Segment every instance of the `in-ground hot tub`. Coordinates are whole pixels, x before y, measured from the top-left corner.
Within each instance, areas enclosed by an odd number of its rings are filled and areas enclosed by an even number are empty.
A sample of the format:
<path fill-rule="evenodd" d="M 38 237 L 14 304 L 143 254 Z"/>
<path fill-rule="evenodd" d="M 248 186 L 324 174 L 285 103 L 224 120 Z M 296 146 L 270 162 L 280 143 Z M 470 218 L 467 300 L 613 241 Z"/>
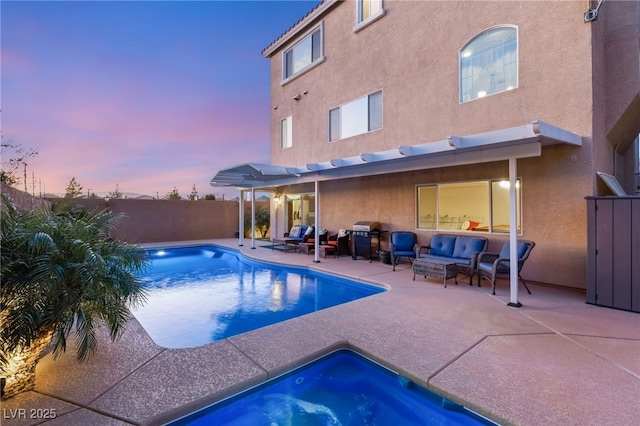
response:
<path fill-rule="evenodd" d="M 433 393 L 388 369 L 351 350 L 340 350 L 249 390 L 172 422 L 169 426 L 198 425 L 266 425 L 386 425 L 390 426 L 433 425 L 497 425 L 491 421 L 464 407 Z"/>

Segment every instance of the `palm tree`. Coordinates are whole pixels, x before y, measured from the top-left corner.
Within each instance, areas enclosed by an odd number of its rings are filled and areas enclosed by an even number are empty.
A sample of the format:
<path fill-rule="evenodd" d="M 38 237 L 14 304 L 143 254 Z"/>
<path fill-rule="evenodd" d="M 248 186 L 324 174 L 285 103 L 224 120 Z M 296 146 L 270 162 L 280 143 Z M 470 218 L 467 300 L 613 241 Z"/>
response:
<path fill-rule="evenodd" d="M 0 233 L 1 277 L 0 298 L 0 369 L 6 380 L 3 399 L 35 387 L 35 366 L 44 349 L 52 343 L 54 357 L 66 351 L 68 337 L 73 333 L 77 358 L 81 361 L 87 360 L 97 349 L 96 328 L 103 325 L 108 327 L 112 341 L 120 336 L 130 315 L 128 307 L 144 302 L 145 293 L 137 274 L 149 264 L 145 251 L 135 245 L 110 239 L 110 233 L 119 223 L 122 217 L 106 211 L 98 212 L 63 205 L 52 212 L 44 209 L 22 212 L 17 210 L 12 201 L 3 194 Z"/>

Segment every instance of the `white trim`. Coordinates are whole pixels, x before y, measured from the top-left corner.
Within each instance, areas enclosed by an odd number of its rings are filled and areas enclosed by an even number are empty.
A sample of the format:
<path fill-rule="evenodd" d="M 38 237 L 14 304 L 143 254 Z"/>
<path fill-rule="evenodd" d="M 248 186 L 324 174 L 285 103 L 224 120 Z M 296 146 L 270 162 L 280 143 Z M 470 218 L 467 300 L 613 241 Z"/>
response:
<path fill-rule="evenodd" d="M 374 14 L 365 19 L 360 20 L 362 13 L 362 4 L 363 0 L 355 0 L 356 14 L 356 23 L 353 28 L 353 32 L 357 32 L 368 26 L 381 18 L 387 14 L 384 8 L 384 4 L 383 0 L 378 0 L 380 5 L 380 10 Z"/>
<path fill-rule="evenodd" d="M 519 26 L 512 24 L 500 24 L 485 29 L 477 33 L 465 42 L 458 51 L 458 92 L 459 96 L 458 103 L 462 104 L 486 98 L 487 97 L 511 91 L 517 89 L 519 86 L 519 82 L 520 66 L 519 62 L 520 42 Z M 461 65 L 462 57 L 462 51 L 472 42 L 484 35 L 492 31 L 501 28 L 511 28 L 516 30 L 516 81 L 513 87 L 498 91 L 489 93 L 482 97 L 478 96 L 468 100 L 463 100 L 462 85 L 462 69 Z"/>
<path fill-rule="evenodd" d="M 511 158 L 523 158 L 541 156 L 543 146 L 561 144 L 581 146 L 583 140 L 579 135 L 535 119 L 531 124 L 464 136 L 452 136 L 453 147 L 448 139 L 368 153 L 343 158 L 291 167 L 257 164 L 247 164 L 220 171 L 209 183 L 213 186 L 233 186 L 246 188 L 275 186 L 311 182 L 317 179 L 321 181 L 393 173 L 507 160 Z"/>
<path fill-rule="evenodd" d="M 384 128 L 384 93 L 382 87 L 359 97 L 343 103 L 338 106 L 331 108 L 327 111 L 327 117 L 328 143 L 333 143 L 354 137 L 362 135 L 381 130 Z M 354 134 L 347 136 L 343 136 L 343 132 L 342 130 L 345 123 L 342 116 L 343 109 L 346 105 L 350 105 L 366 97 L 367 107 L 367 130 L 364 132 Z M 373 129 L 370 128 L 370 124 L 369 118 L 371 113 L 370 104 L 370 96 L 380 93 L 382 98 L 382 112 L 381 110 L 382 118 L 382 123 L 380 127 Z M 340 137 L 336 139 L 331 139 L 331 112 L 337 109 L 340 111 Z"/>
<path fill-rule="evenodd" d="M 326 0 L 325 3 L 319 5 L 306 16 L 288 30 L 269 46 L 263 50 L 263 57 L 268 58 L 283 46 L 288 44 L 307 24 L 323 14 L 334 5 L 342 3 L 343 0 Z"/>
<path fill-rule="evenodd" d="M 321 63 L 325 61 L 324 50 L 324 25 L 322 21 L 312 27 L 299 37 L 282 51 L 281 66 L 281 86 L 293 80 L 300 75 L 305 73 L 314 68 Z M 285 76 L 286 72 L 286 56 L 287 52 L 292 51 L 304 41 L 308 38 L 313 36 L 316 31 L 319 31 L 320 37 L 320 51 L 318 59 L 314 61 L 313 60 L 307 65 L 289 76 Z M 311 51 L 312 58 L 313 56 L 313 47 Z M 313 42 L 310 44 L 313 46 Z"/>

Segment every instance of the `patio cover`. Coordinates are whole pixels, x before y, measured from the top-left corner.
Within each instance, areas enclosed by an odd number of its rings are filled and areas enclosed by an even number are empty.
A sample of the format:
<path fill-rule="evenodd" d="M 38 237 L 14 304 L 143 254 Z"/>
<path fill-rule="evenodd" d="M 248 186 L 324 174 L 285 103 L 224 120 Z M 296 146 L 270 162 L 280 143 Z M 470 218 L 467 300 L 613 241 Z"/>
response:
<path fill-rule="evenodd" d="M 516 193 L 517 159 L 522 158 L 541 156 L 543 145 L 568 144 L 578 146 L 582 146 L 582 139 L 579 135 L 541 121 L 536 120 L 529 124 L 465 136 L 450 136 L 444 140 L 408 146 L 403 146 L 393 149 L 369 153 L 317 163 L 311 163 L 296 167 L 289 167 L 259 164 L 246 164 L 221 171 L 209 182 L 213 186 L 232 186 L 242 190 L 250 189 L 252 193 L 252 210 L 255 209 L 255 188 L 266 189 L 284 185 L 311 182 L 315 182 L 316 218 L 315 227 L 319 226 L 320 211 L 319 206 L 319 182 L 323 181 L 384 174 L 443 167 L 466 165 L 505 160 L 509 161 L 510 201 L 509 205 L 510 229 L 509 235 L 510 247 L 510 258 L 516 259 L 517 238 L 516 223 Z M 518 262 L 510 262 L 510 301 L 508 305 L 518 307 L 522 306 L 518 300 Z M 243 203 L 240 203 L 239 228 L 243 230 Z M 318 262 L 318 240 L 316 240 L 315 261 Z M 252 248 L 255 248 L 255 233 L 253 233 Z"/>
<path fill-rule="evenodd" d="M 265 164 L 249 163 L 219 171 L 210 182 L 210 186 L 244 189 L 271 188 L 283 185 L 341 179 L 442 167 L 474 164 L 513 159 L 540 156 L 542 146 L 564 143 L 581 147 L 582 139 L 579 135 L 541 121 L 536 120 L 529 124 L 465 136 L 450 136 L 444 140 L 400 147 L 388 150 L 368 153 L 316 163 L 310 163 L 295 167 L 289 167 Z"/>

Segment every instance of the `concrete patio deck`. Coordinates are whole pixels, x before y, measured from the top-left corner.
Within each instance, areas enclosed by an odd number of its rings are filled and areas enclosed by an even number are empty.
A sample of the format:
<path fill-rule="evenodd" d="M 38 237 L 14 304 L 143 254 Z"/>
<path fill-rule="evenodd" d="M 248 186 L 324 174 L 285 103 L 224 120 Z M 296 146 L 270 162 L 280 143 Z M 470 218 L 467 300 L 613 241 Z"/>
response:
<path fill-rule="evenodd" d="M 640 417 L 640 315 L 586 304 L 584 292 L 530 284 L 532 295 L 520 288 L 521 308 L 508 307 L 509 293 L 507 281 L 499 282 L 495 297 L 487 284 L 480 288 L 463 283 L 444 288 L 441 281 L 413 277 L 409 264 L 401 264 L 394 273 L 389 265 L 346 257 L 321 259 L 321 263 L 313 263 L 313 256 L 260 248 L 266 242 L 256 242 L 257 249 L 251 249 L 249 240 L 240 248 L 236 240 L 217 240 L 212 243 L 239 250 L 247 256 L 273 262 L 304 266 L 385 286 L 391 290 L 193 349 L 166 349 L 155 345 L 134 318 L 119 342 L 112 343 L 102 334 L 97 355 L 85 364 L 77 364 L 72 350 L 55 360 L 48 354 L 37 366 L 36 390 L 2 402 L 2 425 L 90 425 L 160 424 L 279 374 L 337 348 L 350 347 L 404 375 L 431 390 L 464 405 L 497 422 L 522 425 L 636 425 Z M 32 418 L 30 409 L 55 409 L 56 419 L 46 421 Z M 17 409 L 25 409 L 25 418 L 16 418 Z"/>

